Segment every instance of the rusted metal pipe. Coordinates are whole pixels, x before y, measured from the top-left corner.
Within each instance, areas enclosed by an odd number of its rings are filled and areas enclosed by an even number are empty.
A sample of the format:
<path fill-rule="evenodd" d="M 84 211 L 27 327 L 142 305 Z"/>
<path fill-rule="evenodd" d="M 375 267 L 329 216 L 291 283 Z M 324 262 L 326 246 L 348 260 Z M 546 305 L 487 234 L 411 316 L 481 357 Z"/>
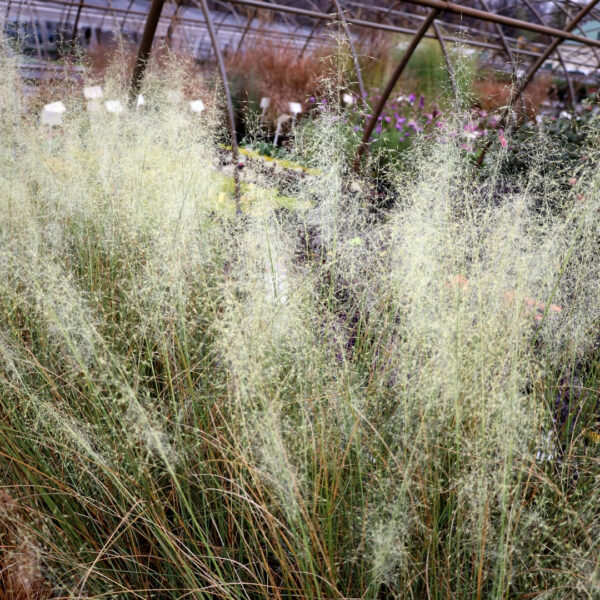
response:
<path fill-rule="evenodd" d="M 501 43 L 502 47 L 503 47 L 511 66 L 511 70 L 514 76 L 516 73 L 516 64 L 513 53 L 508 43 L 505 35 L 502 29 L 502 26 L 498 23 L 493 23 Z M 486 12 L 491 13 L 490 8 L 486 0 L 479 0 L 479 2 L 483 8 Z"/>
<path fill-rule="evenodd" d="M 154 38 L 165 0 L 152 0 L 137 55 L 133 73 L 130 90 L 130 102 L 135 103 L 140 90 L 148 60 L 150 55 Z"/>
<path fill-rule="evenodd" d="M 361 159 L 368 147 L 370 138 L 373 131 L 389 97 L 417 47 L 427 30 L 441 11 L 438 9 L 432 9 L 411 40 L 405 51 L 400 61 L 384 89 L 376 107 L 368 122 L 363 134 L 362 140 L 357 150 L 353 166 L 354 171 L 358 171 L 360 166 Z"/>
<path fill-rule="evenodd" d="M 75 20 L 71 37 L 71 42 L 73 47 L 75 46 L 77 35 L 78 26 L 82 9 L 84 5 L 84 0 L 80 0 L 76 13 Z"/>
<path fill-rule="evenodd" d="M 600 47 L 600 41 L 573 34 L 569 31 L 541 25 L 472 8 L 443 0 L 405 0 L 414 4 L 464 16 L 474 17 L 483 21 L 498 23 L 563 39 L 567 39 L 591 46 Z M 261 0 L 227 0 L 231 3 L 285 13 L 321 19 L 330 21 L 335 20 L 335 16 L 326 14 L 316 11 L 278 4 L 270 4 Z M 348 17 L 347 22 L 359 26 L 391 31 L 397 31 L 401 28 Z"/>
<path fill-rule="evenodd" d="M 314 24 L 299 54 L 299 58 L 300 60 L 303 56 L 315 34 L 319 28 L 321 24 L 321 19 L 318 19 Z M 333 6 L 333 3 L 330 3 L 329 8 L 328 6 L 327 13 L 331 12 L 330 11 Z"/>
<path fill-rule="evenodd" d="M 576 102 L 576 97 L 572 80 L 570 76 L 561 52 L 559 49 L 556 50 L 558 58 L 563 70 L 567 83 L 570 98 L 571 102 L 571 105 L 574 109 Z M 540 13 L 530 0 L 523 0 L 523 1 L 530 11 L 540 23 L 544 24 L 544 19 Z"/>
<path fill-rule="evenodd" d="M 255 8 L 252 13 L 249 15 L 247 23 L 240 38 L 236 51 L 236 54 L 239 54 L 246 36 L 251 26 L 252 22 L 256 17 L 258 11 Z"/>
<path fill-rule="evenodd" d="M 519 99 L 539 69 L 549 57 L 557 48 L 562 40 L 556 37 L 546 49 L 530 67 L 519 84 L 513 91 L 506 108 L 503 112 L 498 124 L 498 128 L 505 128 L 514 103 Z M 589 4 L 581 9 L 577 14 L 565 27 L 565 31 L 572 31 L 585 16 L 597 5 L 600 0 L 592 0 Z M 483 148 L 477 162 L 480 167 L 492 142 L 488 142 Z"/>
<path fill-rule="evenodd" d="M 216 58 L 221 79 L 224 90 L 227 107 L 228 122 L 230 131 L 234 168 L 235 202 L 237 215 L 241 214 L 240 180 L 239 157 L 239 153 L 235 123 L 235 118 L 225 65 L 221 51 L 206 0 L 200 0 L 202 10 L 204 15 Z"/>
<path fill-rule="evenodd" d="M 181 6 L 182 0 L 174 0 L 174 8 L 173 13 L 170 20 L 166 35 L 166 41 L 168 46 L 170 47 L 172 42 L 172 36 L 177 23 L 178 12 Z"/>

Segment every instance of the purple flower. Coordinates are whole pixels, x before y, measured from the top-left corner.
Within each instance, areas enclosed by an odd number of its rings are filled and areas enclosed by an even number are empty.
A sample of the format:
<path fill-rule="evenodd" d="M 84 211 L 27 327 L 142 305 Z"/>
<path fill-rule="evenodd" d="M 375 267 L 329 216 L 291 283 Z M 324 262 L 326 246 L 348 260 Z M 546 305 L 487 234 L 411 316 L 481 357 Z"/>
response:
<path fill-rule="evenodd" d="M 386 115 L 384 118 L 384 120 L 387 122 L 385 123 L 390 123 L 391 119 L 390 117 Z"/>
<path fill-rule="evenodd" d="M 408 103 L 412 105 L 415 101 L 416 99 L 416 95 L 413 93 L 411 93 L 408 98 Z"/>
<path fill-rule="evenodd" d="M 423 111 L 425 104 L 425 96 L 423 95 L 421 95 L 419 101 L 419 110 Z"/>
<path fill-rule="evenodd" d="M 317 99 L 313 96 L 312 95 L 309 99 L 310 102 L 314 103 L 316 100 Z"/>
<path fill-rule="evenodd" d="M 375 130 L 377 132 L 375 133 L 381 134 L 382 130 L 382 129 L 381 125 L 378 125 Z"/>

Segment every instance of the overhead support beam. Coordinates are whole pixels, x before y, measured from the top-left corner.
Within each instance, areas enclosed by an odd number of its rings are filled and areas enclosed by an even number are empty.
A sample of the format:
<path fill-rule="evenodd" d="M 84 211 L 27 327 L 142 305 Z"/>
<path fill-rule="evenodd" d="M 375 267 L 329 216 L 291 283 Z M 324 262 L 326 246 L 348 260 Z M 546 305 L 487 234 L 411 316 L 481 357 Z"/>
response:
<path fill-rule="evenodd" d="M 475 18 L 481 20 L 539 33 L 554 37 L 560 40 L 570 40 L 592 46 L 600 47 L 600 40 L 596 40 L 583 36 L 575 35 L 567 28 L 561 29 L 533 23 L 498 14 L 485 11 L 443 0 L 405 0 L 408 2 L 421 6 L 440 9 L 440 11 Z"/>
<path fill-rule="evenodd" d="M 548 58 L 555 52 L 562 40 L 556 38 L 530 67 L 512 93 L 506 108 L 503 112 L 498 125 L 499 128 L 505 128 L 515 102 L 519 100 L 527 87 L 533 79 L 535 75 Z M 600 0 L 591 0 L 586 6 L 582 8 L 572 20 L 568 22 L 565 28 L 566 32 L 572 31 L 580 22 L 600 1 Z M 477 161 L 478 165 L 482 164 L 485 157 L 490 146 L 490 141 L 484 147 Z"/>
<path fill-rule="evenodd" d="M 136 59 L 132 79 L 130 90 L 130 102 L 135 102 L 139 93 L 152 47 L 153 42 L 164 4 L 165 0 L 152 0 Z"/>
<path fill-rule="evenodd" d="M 569 31 L 541 25 L 473 8 L 442 0 L 404 0 L 413 4 L 459 15 L 473 17 L 480 20 L 500 24 L 559 38 L 571 40 L 586 45 L 600 48 L 600 40 L 595 40 L 584 36 L 576 35 Z M 298 15 L 332 21 L 336 20 L 336 16 L 316 11 L 279 4 L 272 4 L 258 0 L 228 0 L 230 3 L 264 9 L 278 12 Z M 397 31 L 402 28 L 384 24 L 348 17 L 347 22 L 361 27 L 392 31 Z"/>

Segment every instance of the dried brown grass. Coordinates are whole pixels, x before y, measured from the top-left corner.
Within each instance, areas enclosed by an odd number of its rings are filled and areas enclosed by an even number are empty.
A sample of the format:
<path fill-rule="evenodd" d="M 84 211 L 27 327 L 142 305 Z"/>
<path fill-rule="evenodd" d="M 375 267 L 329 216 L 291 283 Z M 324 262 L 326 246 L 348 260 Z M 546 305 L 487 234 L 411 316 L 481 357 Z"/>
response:
<path fill-rule="evenodd" d="M 259 41 L 248 46 L 243 52 L 230 54 L 226 60 L 226 66 L 234 93 L 246 99 L 258 99 L 264 96 L 269 97 L 271 101 L 268 116 L 273 119 L 288 110 L 288 102 L 304 103 L 308 97 L 315 93 L 326 71 L 325 57 L 328 53 L 328 49 L 324 48 L 318 53 L 307 53 L 300 58 L 298 48 L 280 48 L 270 45 L 264 41 Z"/>
<path fill-rule="evenodd" d="M 46 600 L 51 594 L 49 585 L 42 573 L 42 568 L 39 551 L 28 532 L 23 520 L 23 516 L 17 503 L 8 492 L 0 489 L 0 600 Z"/>
<path fill-rule="evenodd" d="M 510 99 L 512 87 L 511 81 L 502 81 L 491 76 L 486 78 L 482 78 L 474 82 L 474 91 L 478 99 L 478 103 L 481 108 L 489 112 L 495 111 L 507 105 Z M 540 109 L 542 103 L 551 96 L 552 78 L 546 74 L 540 74 L 529 84 L 523 97 L 526 111 L 530 118 L 535 116 Z"/>

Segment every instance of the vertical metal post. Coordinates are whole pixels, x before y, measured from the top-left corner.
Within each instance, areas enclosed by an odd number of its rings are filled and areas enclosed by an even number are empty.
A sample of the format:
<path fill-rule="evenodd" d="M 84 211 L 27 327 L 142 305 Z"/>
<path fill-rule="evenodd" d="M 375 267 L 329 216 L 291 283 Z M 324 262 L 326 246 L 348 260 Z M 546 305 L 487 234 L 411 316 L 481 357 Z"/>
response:
<path fill-rule="evenodd" d="M 73 47 L 75 46 L 77 36 L 77 32 L 81 13 L 84 4 L 84 0 L 80 0 L 77 10 L 71 38 L 71 42 Z"/>
<path fill-rule="evenodd" d="M 247 34 L 252 22 L 256 17 L 258 11 L 255 9 L 250 15 L 247 22 L 246 26 L 240 38 L 236 51 L 236 55 L 240 53 L 245 38 Z"/>
<path fill-rule="evenodd" d="M 168 46 L 171 47 L 173 33 L 177 24 L 178 12 L 181 6 L 181 0 L 174 0 L 174 8 L 173 13 L 170 20 L 166 36 L 166 41 Z"/>
<path fill-rule="evenodd" d="M 207 2 L 207 0 L 201 0 L 201 7 L 204 15 L 211 40 L 224 90 L 227 107 L 228 122 L 230 131 L 234 168 L 235 202 L 237 215 L 241 214 L 240 183 L 239 156 L 237 137 L 235 126 L 235 118 L 228 80 L 222 53 L 216 36 Z"/>
<path fill-rule="evenodd" d="M 148 14 L 142 38 L 138 51 L 135 64 L 131 83 L 130 94 L 130 102 L 133 103 L 136 101 L 143 79 L 149 56 L 150 56 L 152 45 L 165 0 L 152 0 Z"/>
<path fill-rule="evenodd" d="M 359 62 L 356 50 L 348 24 L 340 3 L 339 0 L 333 0 L 348 42 L 353 60 L 362 103 L 367 112 L 369 108 L 366 98 L 366 94 Z"/>
<path fill-rule="evenodd" d="M 432 24 L 436 36 L 440 45 L 444 58 L 450 81 L 456 104 L 459 100 L 459 93 L 454 68 L 452 64 L 441 32 L 435 20 Z"/>

